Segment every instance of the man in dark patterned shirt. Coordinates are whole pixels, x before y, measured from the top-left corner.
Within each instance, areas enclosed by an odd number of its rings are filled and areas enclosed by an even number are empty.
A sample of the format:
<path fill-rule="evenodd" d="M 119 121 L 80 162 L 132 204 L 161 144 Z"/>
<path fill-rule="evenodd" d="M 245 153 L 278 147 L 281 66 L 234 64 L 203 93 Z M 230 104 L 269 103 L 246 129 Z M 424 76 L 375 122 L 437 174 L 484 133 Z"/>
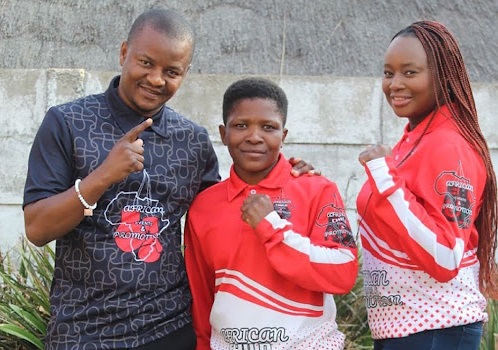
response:
<path fill-rule="evenodd" d="M 35 138 L 30 155 L 23 205 L 27 238 L 39 247 L 56 239 L 56 262 L 50 297 L 51 313 L 46 340 L 46 349 L 56 350 L 75 349 L 159 349 L 186 350 L 195 348 L 195 335 L 191 325 L 190 303 L 191 299 L 181 249 L 181 219 L 198 192 L 219 181 L 218 162 L 206 129 L 185 118 L 164 104 L 177 92 L 189 69 L 194 47 L 194 36 L 191 27 L 178 13 L 168 10 L 156 9 L 145 12 L 137 18 L 120 50 L 121 75 L 114 78 L 105 93 L 88 96 L 49 109 Z M 300 163 L 294 166 L 303 173 L 311 167 Z"/>
<path fill-rule="evenodd" d="M 29 240 L 40 246 L 56 239 L 56 260 L 51 295 L 51 314 L 46 341 L 46 349 L 194 349 L 195 335 L 191 328 L 190 297 L 181 249 L 180 221 L 197 192 L 219 181 L 217 159 L 206 130 L 164 105 L 179 88 L 189 69 L 193 51 L 194 37 L 192 29 L 178 13 L 167 10 L 150 10 L 137 17 L 120 51 L 121 75 L 114 78 L 105 93 L 85 97 L 49 109 L 35 138 L 30 157 L 24 200 L 26 234 Z"/>

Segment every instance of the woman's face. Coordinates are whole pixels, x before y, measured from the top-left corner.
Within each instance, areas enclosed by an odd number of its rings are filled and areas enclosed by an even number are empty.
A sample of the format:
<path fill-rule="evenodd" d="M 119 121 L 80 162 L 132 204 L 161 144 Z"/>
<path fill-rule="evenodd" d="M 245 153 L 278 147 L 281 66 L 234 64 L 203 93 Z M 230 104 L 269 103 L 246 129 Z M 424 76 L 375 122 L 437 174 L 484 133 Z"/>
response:
<path fill-rule="evenodd" d="M 384 75 L 382 83 L 382 87 L 388 103 L 390 104 L 394 111 L 399 117 L 408 118 L 411 130 L 429 115 L 436 107 L 436 97 L 433 82 L 433 78 L 428 63 L 427 55 L 420 41 L 415 36 L 397 36 L 390 44 L 385 54 L 384 69 Z"/>

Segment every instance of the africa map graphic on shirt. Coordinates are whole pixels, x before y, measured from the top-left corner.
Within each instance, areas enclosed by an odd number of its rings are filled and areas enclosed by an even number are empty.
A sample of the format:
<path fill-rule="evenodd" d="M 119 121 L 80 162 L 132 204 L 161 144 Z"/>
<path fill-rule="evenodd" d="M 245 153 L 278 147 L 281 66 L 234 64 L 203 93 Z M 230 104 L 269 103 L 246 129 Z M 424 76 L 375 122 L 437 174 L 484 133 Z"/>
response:
<path fill-rule="evenodd" d="M 355 247 L 356 245 L 354 238 L 348 223 L 345 211 L 341 208 L 331 203 L 322 207 L 318 216 L 317 225 L 326 227 L 325 234 L 325 240 L 331 240 L 348 247 Z"/>
<path fill-rule="evenodd" d="M 444 195 L 444 202 L 441 210 L 449 222 L 457 222 L 459 228 L 469 228 L 471 223 L 472 214 L 475 203 L 475 198 L 473 186 L 470 182 L 469 179 L 464 176 L 461 162 L 459 162 L 457 171 L 444 171 L 438 176 L 435 182 L 435 190 L 440 195 Z"/>
<path fill-rule="evenodd" d="M 132 253 L 136 261 L 143 261 L 149 263 L 158 261 L 163 250 L 162 246 L 158 238 L 161 234 L 169 225 L 169 220 L 164 218 L 164 209 L 159 203 L 159 201 L 151 198 L 150 183 L 150 179 L 148 173 L 144 170 L 141 184 L 137 192 L 119 192 L 107 207 L 104 214 L 107 222 L 114 226 L 113 236 L 116 244 L 122 251 Z M 121 214 L 118 221 L 116 216 L 109 218 L 108 213 L 113 213 L 113 206 L 119 207 Z"/>

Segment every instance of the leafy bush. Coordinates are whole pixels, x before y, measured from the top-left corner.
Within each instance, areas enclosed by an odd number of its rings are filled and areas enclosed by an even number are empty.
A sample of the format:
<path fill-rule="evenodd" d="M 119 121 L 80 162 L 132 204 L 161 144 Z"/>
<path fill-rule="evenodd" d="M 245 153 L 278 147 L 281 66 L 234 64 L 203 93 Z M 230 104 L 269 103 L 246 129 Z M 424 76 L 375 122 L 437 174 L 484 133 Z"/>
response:
<path fill-rule="evenodd" d="M 21 239 L 20 247 L 5 254 L 0 254 L 0 349 L 44 349 L 43 339 L 46 333 L 46 327 L 49 317 L 49 293 L 53 272 L 54 252 L 50 245 L 40 248 L 35 247 Z"/>
<path fill-rule="evenodd" d="M 498 350 L 497 344 L 498 338 L 498 300 L 489 300 L 487 308 L 489 319 L 484 328 L 483 337 L 480 346 L 480 350 Z"/>
<path fill-rule="evenodd" d="M 363 281 L 361 273 L 360 273 L 351 292 L 345 295 L 336 296 L 335 298 L 337 309 L 337 321 L 340 331 L 344 333 L 346 337 L 345 350 L 350 350 L 373 349 L 373 343 L 367 321 L 367 313 L 363 297 Z"/>

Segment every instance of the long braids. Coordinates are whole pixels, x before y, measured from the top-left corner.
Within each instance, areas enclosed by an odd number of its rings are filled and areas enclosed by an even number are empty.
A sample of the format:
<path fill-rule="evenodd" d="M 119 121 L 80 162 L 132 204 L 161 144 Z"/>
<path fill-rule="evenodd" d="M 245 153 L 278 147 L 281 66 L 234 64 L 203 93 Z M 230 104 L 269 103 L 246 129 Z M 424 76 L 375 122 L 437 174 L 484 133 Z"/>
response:
<path fill-rule="evenodd" d="M 477 113 L 468 74 L 458 45 L 453 35 L 441 23 L 429 21 L 421 21 L 414 23 L 394 36 L 416 36 L 421 42 L 428 57 L 429 68 L 432 73 L 437 106 L 447 105 L 452 115 L 452 120 L 458 128 L 462 135 L 476 150 L 483 160 L 487 174 L 483 197 L 483 202 L 475 223 L 479 237 L 477 254 L 480 264 L 480 289 L 489 297 L 498 299 L 498 269 L 494 258 L 497 246 L 497 226 L 498 215 L 496 178 L 487 144 L 479 126 Z"/>

